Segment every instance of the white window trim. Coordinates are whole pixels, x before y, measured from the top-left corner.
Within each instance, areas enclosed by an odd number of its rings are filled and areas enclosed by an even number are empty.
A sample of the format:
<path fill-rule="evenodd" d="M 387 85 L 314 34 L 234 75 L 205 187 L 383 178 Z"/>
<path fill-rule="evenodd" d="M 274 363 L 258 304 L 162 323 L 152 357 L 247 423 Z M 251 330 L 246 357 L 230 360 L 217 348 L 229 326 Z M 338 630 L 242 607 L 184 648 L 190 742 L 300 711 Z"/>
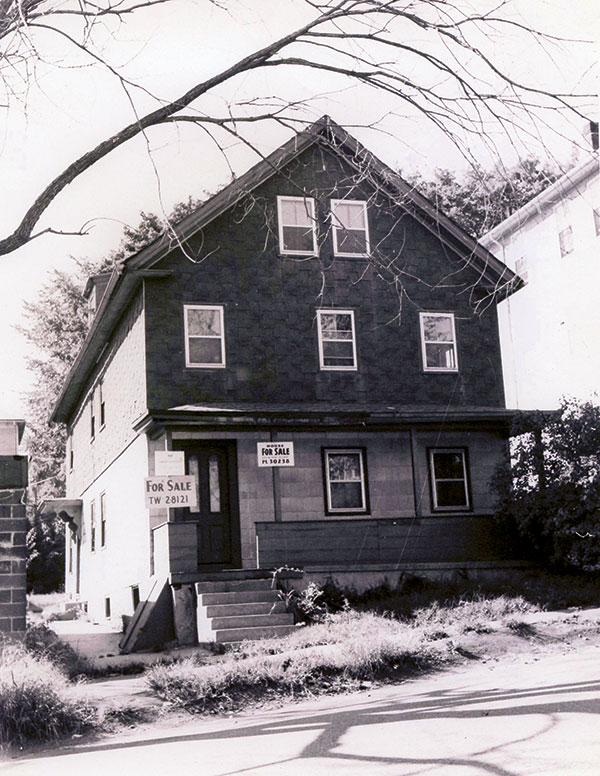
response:
<path fill-rule="evenodd" d="M 99 542 L 101 551 L 107 547 L 106 537 L 106 493 L 104 490 L 99 496 Z"/>
<path fill-rule="evenodd" d="M 366 257 L 370 255 L 370 240 L 368 219 L 367 202 L 363 200 L 337 199 L 330 200 L 332 230 L 333 234 L 333 239 L 334 255 L 340 257 Z M 364 214 L 365 230 L 366 251 L 358 253 L 348 252 L 343 252 L 339 250 L 337 237 L 339 231 L 343 231 L 343 227 L 336 223 L 335 207 L 338 204 L 362 205 Z"/>
<path fill-rule="evenodd" d="M 285 255 L 312 256 L 318 256 L 318 249 L 314 198 L 308 197 L 282 196 L 277 196 L 278 235 L 279 243 L 279 253 Z M 283 230 L 285 226 L 295 226 L 295 225 L 283 223 L 282 209 L 281 204 L 285 201 L 298 201 L 302 202 L 309 207 L 312 224 L 312 229 L 313 247 L 312 251 L 304 251 L 288 250 L 284 249 L 284 245 Z"/>
<path fill-rule="evenodd" d="M 458 353 L 454 313 L 426 312 L 421 312 L 419 315 L 420 324 L 421 344 L 423 370 L 426 372 L 449 373 L 457 373 L 459 370 Z M 425 317 L 437 317 L 450 318 L 452 329 L 452 341 L 435 341 L 441 344 L 452 344 L 453 347 L 455 367 L 438 367 L 428 366 L 427 359 L 426 344 L 428 344 L 425 339 L 424 320 Z"/>
<path fill-rule="evenodd" d="M 471 507 L 469 489 L 469 484 L 466 459 L 467 459 L 465 448 L 455 447 L 452 448 L 433 448 L 429 450 L 429 465 L 433 506 L 434 511 L 454 512 L 459 511 L 470 511 Z M 463 478 L 466 501 L 466 504 L 462 506 L 439 506 L 437 502 L 437 481 L 435 475 L 434 462 L 433 458 L 436 453 L 460 453 L 462 458 Z M 439 481 L 450 481 L 441 477 Z M 453 479 L 451 481 L 457 481 L 459 480 Z"/>
<path fill-rule="evenodd" d="M 198 368 L 207 369 L 211 368 L 218 369 L 226 368 L 225 330 L 224 319 L 224 305 L 184 305 L 184 328 L 185 350 L 186 368 Z M 199 337 L 194 335 L 190 335 L 188 331 L 188 310 L 214 310 L 219 312 L 220 317 L 221 333 L 219 337 Z M 221 349 L 222 363 L 201 363 L 191 362 L 190 357 L 189 348 L 190 336 L 199 339 L 219 339 L 221 342 Z"/>
<path fill-rule="evenodd" d="M 319 308 L 317 312 L 318 343 L 320 370 L 327 371 L 358 371 L 356 341 L 356 329 L 355 324 L 354 311 L 350 309 L 324 308 Z M 352 343 L 353 365 L 325 365 L 324 361 L 323 342 L 321 323 L 321 318 L 322 314 L 345 314 L 350 315 L 352 324 Z M 348 342 L 347 339 L 342 341 Z"/>
<path fill-rule="evenodd" d="M 368 509 L 364 461 L 365 451 L 363 448 L 326 448 L 323 450 L 324 460 L 326 491 L 326 505 L 328 514 L 368 514 Z M 360 463 L 360 475 L 362 506 L 351 508 L 337 508 L 332 506 L 331 490 L 331 486 L 329 470 L 329 455 L 339 455 L 342 454 L 358 454 Z"/>
<path fill-rule="evenodd" d="M 95 500 L 90 501 L 90 552 L 95 553 L 98 548 L 98 538 L 96 530 L 96 515 Z"/>

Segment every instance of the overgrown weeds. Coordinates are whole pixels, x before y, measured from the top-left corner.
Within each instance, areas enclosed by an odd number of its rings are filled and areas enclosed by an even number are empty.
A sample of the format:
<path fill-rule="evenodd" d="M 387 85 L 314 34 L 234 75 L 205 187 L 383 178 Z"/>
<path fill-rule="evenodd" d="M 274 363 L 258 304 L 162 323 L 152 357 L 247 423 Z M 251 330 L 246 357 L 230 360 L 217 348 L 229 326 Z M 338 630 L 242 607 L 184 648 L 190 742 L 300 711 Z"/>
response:
<path fill-rule="evenodd" d="M 90 730 L 97 724 L 96 710 L 90 703 L 79 697 L 78 688 L 69 684 L 63 672 L 46 658 L 34 655 L 19 645 L 0 646 L 0 747 L 21 746 L 30 743 L 48 742 Z"/>
<path fill-rule="evenodd" d="M 300 629 L 288 637 L 244 644 L 216 663 L 199 667 L 192 659 L 172 666 L 158 666 L 148 671 L 147 680 L 151 688 L 163 699 L 176 706 L 199 712 L 224 712 L 274 696 L 303 697 L 354 689 L 364 681 L 393 676 L 398 679 L 417 669 L 423 669 L 440 664 L 447 657 L 445 647 L 428 643 L 416 629 L 372 614 L 361 614 L 348 611 L 329 616 L 323 623 Z"/>
<path fill-rule="evenodd" d="M 95 673 L 91 663 L 74 650 L 70 645 L 62 641 L 46 624 L 38 624 L 27 629 L 24 641 L 25 648 L 34 656 L 47 660 L 58 668 L 70 679 L 76 679 L 83 676 L 90 677 Z"/>

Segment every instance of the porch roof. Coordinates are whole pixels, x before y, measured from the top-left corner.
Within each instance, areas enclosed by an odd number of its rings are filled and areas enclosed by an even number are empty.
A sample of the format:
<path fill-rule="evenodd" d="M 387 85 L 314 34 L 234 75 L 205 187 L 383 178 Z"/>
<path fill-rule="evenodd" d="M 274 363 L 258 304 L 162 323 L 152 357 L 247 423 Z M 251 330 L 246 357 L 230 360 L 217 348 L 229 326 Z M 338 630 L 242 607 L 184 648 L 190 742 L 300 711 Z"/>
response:
<path fill-rule="evenodd" d="M 515 417 L 523 415 L 523 411 L 498 407 L 472 406 L 377 404 L 321 402 L 273 403 L 219 403 L 188 404 L 161 410 L 150 410 L 134 424 L 135 431 L 144 432 L 157 425 L 212 426 L 300 426 L 305 428 L 328 426 L 348 426 L 372 427 L 385 425 L 396 426 L 456 424 L 475 423 L 508 426 Z"/>

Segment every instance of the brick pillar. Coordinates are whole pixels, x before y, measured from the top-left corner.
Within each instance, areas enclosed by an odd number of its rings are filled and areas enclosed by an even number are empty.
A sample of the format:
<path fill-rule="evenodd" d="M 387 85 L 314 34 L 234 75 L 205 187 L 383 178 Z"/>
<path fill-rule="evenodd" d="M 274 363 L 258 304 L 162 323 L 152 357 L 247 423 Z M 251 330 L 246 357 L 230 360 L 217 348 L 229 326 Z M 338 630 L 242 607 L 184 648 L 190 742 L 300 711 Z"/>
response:
<path fill-rule="evenodd" d="M 24 500 L 24 489 L 16 490 L 0 490 L 0 637 L 18 639 L 23 637 L 26 626 L 26 575 L 25 571 L 26 553 L 26 533 L 28 528 Z"/>

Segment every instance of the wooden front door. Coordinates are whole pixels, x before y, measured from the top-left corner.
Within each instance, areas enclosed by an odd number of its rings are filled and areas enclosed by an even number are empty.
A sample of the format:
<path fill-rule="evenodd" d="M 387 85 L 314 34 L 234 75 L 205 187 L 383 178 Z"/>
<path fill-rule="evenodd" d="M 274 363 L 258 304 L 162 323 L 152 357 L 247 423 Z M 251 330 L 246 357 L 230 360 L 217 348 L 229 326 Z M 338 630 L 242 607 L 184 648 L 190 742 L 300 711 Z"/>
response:
<path fill-rule="evenodd" d="M 234 447 L 229 442 L 216 442 L 184 441 L 176 440 L 173 445 L 174 449 L 185 451 L 186 473 L 195 476 L 198 504 L 197 508 L 181 509 L 176 510 L 175 519 L 196 522 L 197 528 L 198 565 L 199 570 L 208 570 L 235 565 L 236 561 L 233 513 L 232 505 L 233 483 L 233 474 L 232 469 L 235 465 Z"/>

